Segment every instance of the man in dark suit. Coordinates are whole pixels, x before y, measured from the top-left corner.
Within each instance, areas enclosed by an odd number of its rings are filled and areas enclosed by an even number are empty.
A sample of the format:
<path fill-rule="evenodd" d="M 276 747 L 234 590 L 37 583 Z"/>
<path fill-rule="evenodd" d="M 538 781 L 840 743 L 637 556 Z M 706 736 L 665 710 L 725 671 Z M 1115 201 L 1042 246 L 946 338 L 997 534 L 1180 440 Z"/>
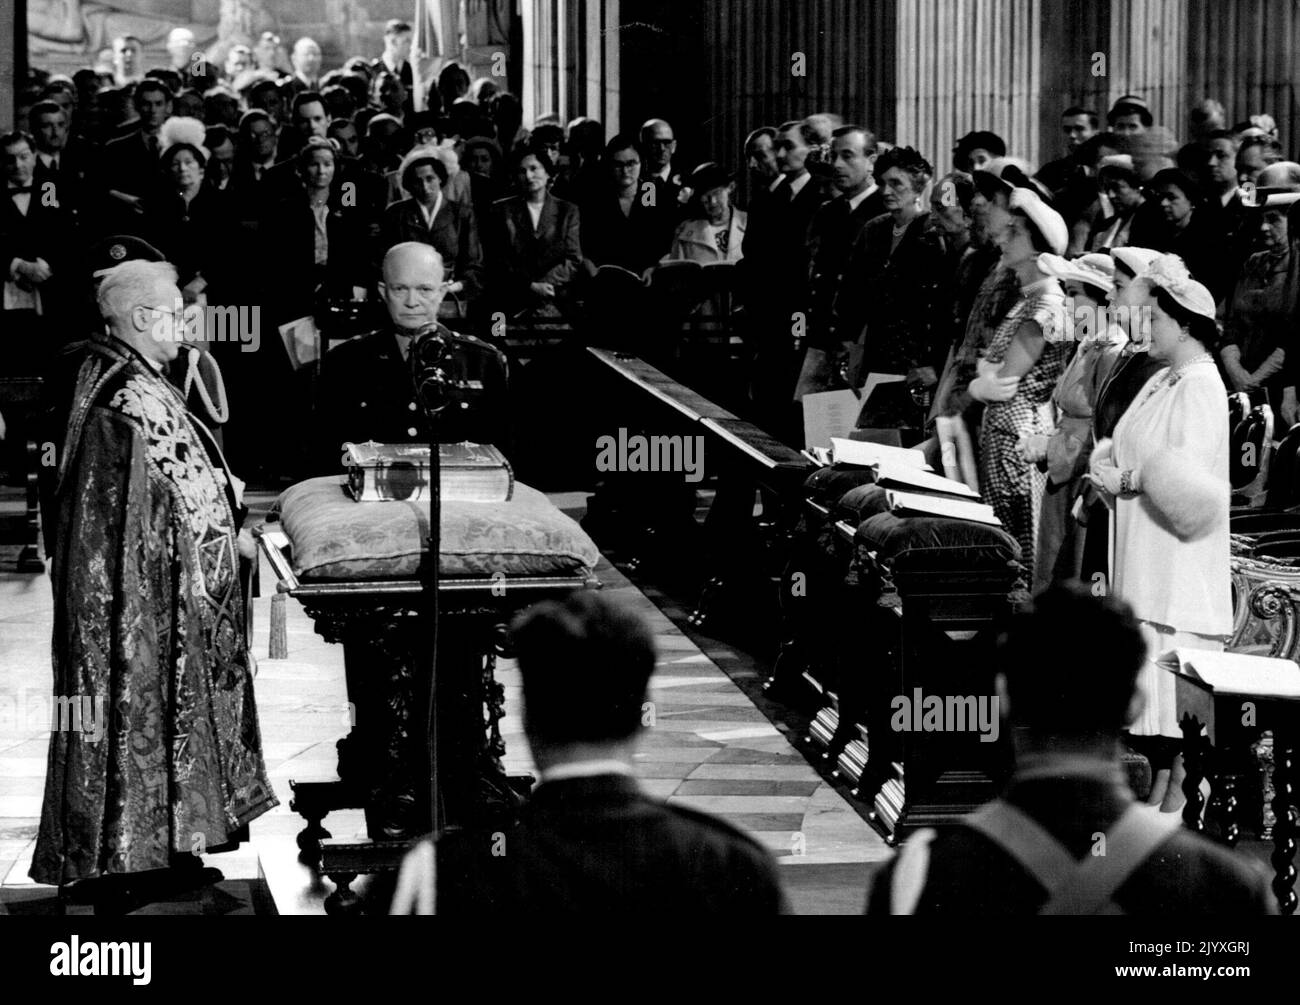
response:
<path fill-rule="evenodd" d="M 172 92 L 162 81 L 149 78 L 136 85 L 132 100 L 139 118 L 139 124 L 127 133 L 109 142 L 104 149 L 104 181 L 108 202 L 103 208 L 102 232 L 132 233 L 139 228 L 145 199 L 152 194 L 158 179 L 158 165 L 161 148 L 159 134 L 163 123 L 172 113 Z"/>
<path fill-rule="evenodd" d="M 89 165 L 92 155 L 88 144 L 70 135 L 67 112 L 57 103 L 49 99 L 38 102 L 31 108 L 29 115 L 36 156 L 33 187 L 47 203 L 51 198 L 70 214 L 74 221 L 79 219 L 83 206 Z"/>
<path fill-rule="evenodd" d="M 836 361 L 840 345 L 856 339 L 858 331 L 838 332 L 837 304 L 842 286 L 860 284 L 863 276 L 849 268 L 851 252 L 868 221 L 885 213 L 884 199 L 873 172 L 877 154 L 877 142 L 872 131 L 857 125 L 845 125 L 833 131 L 831 149 L 833 185 L 840 195 L 817 208 L 808 231 L 812 259 L 809 304 L 809 329 L 808 346 L 795 395 L 797 401 L 806 393 L 838 387 Z"/>
<path fill-rule="evenodd" d="M 489 852 L 494 835 L 466 831 L 444 835 L 437 848 L 437 909 L 440 913 L 539 914 L 561 913 L 695 916 L 700 914 L 773 915 L 787 910 L 773 858 L 757 841 L 715 817 L 650 798 L 640 790 L 632 766 L 655 659 L 654 641 L 644 620 L 599 592 L 579 590 L 563 600 L 541 603 L 519 618 L 511 631 L 523 677 L 526 735 L 541 778 L 514 830 L 503 833 L 505 854 Z M 400 880 L 393 913 L 409 913 L 413 890 L 433 888 L 432 856 L 418 852 Z"/>
<path fill-rule="evenodd" d="M 437 323 L 438 309 L 445 293 L 443 264 L 437 252 L 428 244 L 412 242 L 395 245 L 385 256 L 379 289 L 390 316 L 390 325 L 337 346 L 321 361 L 317 400 L 320 424 L 313 470 L 324 475 L 341 472 L 341 447 L 344 442 L 429 443 L 432 432 L 413 390 L 409 359 L 413 337 L 431 325 L 451 347 L 445 369 L 452 380 L 476 383 L 491 404 L 506 400 L 507 371 L 504 354 L 492 345 L 471 336 L 453 333 Z M 491 409 L 449 409 L 439 418 L 438 442 L 472 441 L 505 447 L 508 423 L 502 407 Z"/>
<path fill-rule="evenodd" d="M 1003 650 L 998 692 L 1001 713 L 1010 719 L 1016 755 L 1015 772 L 1002 797 L 945 831 L 921 830 L 873 877 L 867 913 L 965 916 L 1122 913 L 1152 916 L 1236 917 L 1277 913 L 1261 868 L 1180 827 L 1180 817 L 1139 806 L 1125 784 L 1119 760 L 1121 730 L 1138 715 L 1143 698 L 1135 683 L 1146 658 L 1146 644 L 1130 608 L 1118 600 L 1094 597 L 1080 583 L 1045 590 L 1012 627 Z"/>
<path fill-rule="evenodd" d="M 400 80 L 405 90 L 406 98 L 402 107 L 405 115 L 409 116 L 414 114 L 413 96 L 414 92 L 412 67 L 409 60 L 413 35 L 411 25 L 405 21 L 394 19 L 386 23 L 384 33 L 384 53 L 370 63 L 375 77 L 382 71 L 394 73 Z"/>
<path fill-rule="evenodd" d="M 3 160 L 5 190 L 0 205 L 0 281 L 3 285 L 3 303 L 0 316 L 7 342 L 5 368 L 7 373 L 40 373 L 69 333 L 65 330 L 75 284 L 71 282 L 71 261 L 76 252 L 71 213 L 59 200 L 52 198 L 35 183 L 37 158 L 31 135 L 13 131 L 0 138 L 0 156 Z"/>
<path fill-rule="evenodd" d="M 751 210 L 741 265 L 752 355 L 751 391 L 756 421 L 770 433 L 788 441 L 802 443 L 793 397 L 803 353 L 800 343 L 807 330 L 810 267 L 809 226 L 818 208 L 830 198 L 829 184 L 809 172 L 806 161 L 816 137 L 813 128 L 803 121 L 790 121 L 779 127 L 775 150 L 781 181 L 767 198 Z"/>

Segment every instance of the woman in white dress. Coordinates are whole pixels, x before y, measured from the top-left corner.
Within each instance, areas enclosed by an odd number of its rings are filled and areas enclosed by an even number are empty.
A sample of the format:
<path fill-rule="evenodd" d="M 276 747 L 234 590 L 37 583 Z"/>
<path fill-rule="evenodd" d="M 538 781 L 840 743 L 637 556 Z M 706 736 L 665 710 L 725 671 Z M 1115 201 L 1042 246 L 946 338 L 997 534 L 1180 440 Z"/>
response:
<path fill-rule="evenodd" d="M 1173 648 L 1222 649 L 1233 627 L 1229 571 L 1229 438 L 1226 391 L 1210 351 L 1216 336 L 1214 299 L 1206 287 L 1192 279 L 1181 259 L 1165 254 L 1151 263 L 1141 278 L 1149 287 L 1150 330 L 1149 353 L 1165 365 L 1151 377 L 1116 426 L 1112 440 L 1101 440 L 1094 450 L 1089 478 L 1114 502 L 1115 530 L 1111 583 L 1112 593 L 1129 603 L 1142 623 L 1151 659 Z M 1174 675 L 1148 662 L 1140 680 L 1147 705 L 1131 731 L 1141 749 L 1155 751 L 1153 786 L 1148 802 L 1172 812 L 1183 806 Z"/>

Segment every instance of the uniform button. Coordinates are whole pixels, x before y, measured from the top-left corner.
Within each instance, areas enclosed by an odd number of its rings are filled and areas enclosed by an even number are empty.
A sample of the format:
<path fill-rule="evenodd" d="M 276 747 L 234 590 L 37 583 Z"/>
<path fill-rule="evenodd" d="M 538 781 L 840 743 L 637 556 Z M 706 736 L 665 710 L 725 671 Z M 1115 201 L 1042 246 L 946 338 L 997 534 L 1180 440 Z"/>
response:
<path fill-rule="evenodd" d="M 417 403 L 413 401 L 408 404 L 408 409 L 413 412 L 417 410 Z"/>
<path fill-rule="evenodd" d="M 412 436 L 416 436 L 418 432 L 415 427 L 409 427 L 407 431 L 408 435 Z"/>
<path fill-rule="evenodd" d="M 361 401 L 359 407 L 363 408 L 367 407 L 367 402 L 363 401 Z"/>

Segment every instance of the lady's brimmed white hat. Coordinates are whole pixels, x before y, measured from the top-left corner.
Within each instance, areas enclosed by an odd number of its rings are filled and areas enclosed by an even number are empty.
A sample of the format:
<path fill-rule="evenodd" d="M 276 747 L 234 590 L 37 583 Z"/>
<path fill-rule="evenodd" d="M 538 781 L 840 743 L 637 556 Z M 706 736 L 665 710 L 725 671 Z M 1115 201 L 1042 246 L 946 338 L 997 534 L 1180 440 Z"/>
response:
<path fill-rule="evenodd" d="M 1055 254 L 1060 255 L 1066 250 L 1069 238 L 1068 229 L 1062 216 L 1045 203 L 1033 189 L 1015 187 L 1008 197 L 1008 206 L 1013 211 L 1020 212 L 1029 219 L 1038 230 Z"/>
<path fill-rule="evenodd" d="M 1110 250 L 1110 256 L 1126 268 L 1135 277 L 1141 276 L 1146 269 L 1156 258 L 1160 257 L 1160 252 L 1150 249 L 1138 247 L 1123 247 Z"/>
<path fill-rule="evenodd" d="M 1049 253 L 1041 253 L 1037 260 L 1038 268 L 1046 275 L 1065 281 L 1073 281 L 1088 284 L 1108 293 L 1113 292 L 1115 263 L 1109 255 L 1091 253 L 1072 260 Z"/>
<path fill-rule="evenodd" d="M 1193 279 L 1183 260 L 1177 255 L 1165 254 L 1159 256 L 1147 266 L 1141 277 L 1154 288 L 1162 289 L 1179 305 L 1190 312 L 1212 320 L 1216 320 L 1216 306 L 1213 296 L 1203 284 Z"/>

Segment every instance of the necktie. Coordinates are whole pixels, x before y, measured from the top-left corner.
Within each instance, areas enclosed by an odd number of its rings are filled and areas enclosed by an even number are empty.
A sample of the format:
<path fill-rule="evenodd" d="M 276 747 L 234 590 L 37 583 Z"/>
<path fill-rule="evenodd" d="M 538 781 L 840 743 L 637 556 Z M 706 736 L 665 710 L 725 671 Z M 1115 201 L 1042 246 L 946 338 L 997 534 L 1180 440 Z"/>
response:
<path fill-rule="evenodd" d="M 159 153 L 159 138 L 155 135 L 149 135 L 145 138 L 147 139 L 147 144 L 151 157 L 157 158 Z"/>
<path fill-rule="evenodd" d="M 773 194 L 773 204 L 778 207 L 788 206 L 792 201 L 792 188 L 788 178 L 783 178 Z"/>

